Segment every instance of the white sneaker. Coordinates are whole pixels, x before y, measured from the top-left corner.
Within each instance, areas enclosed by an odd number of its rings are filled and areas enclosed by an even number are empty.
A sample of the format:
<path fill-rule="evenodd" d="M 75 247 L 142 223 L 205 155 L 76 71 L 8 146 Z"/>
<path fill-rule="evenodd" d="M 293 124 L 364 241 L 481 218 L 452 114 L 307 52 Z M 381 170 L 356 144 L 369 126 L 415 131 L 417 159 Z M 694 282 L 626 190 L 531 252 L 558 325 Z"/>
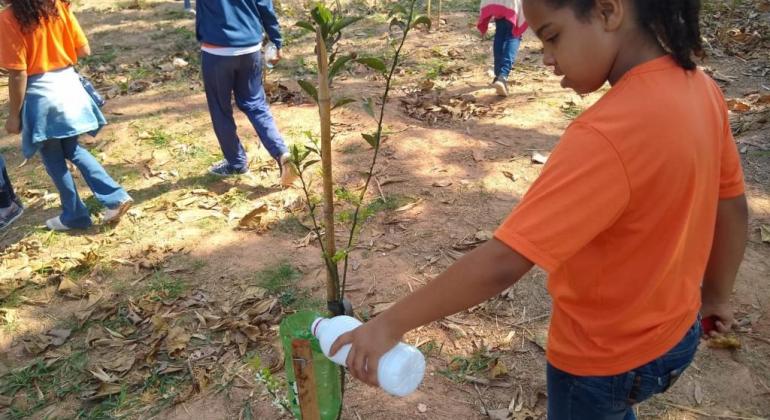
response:
<path fill-rule="evenodd" d="M 63 224 L 60 219 L 60 216 L 59 216 L 46 220 L 46 227 L 51 230 L 54 231 L 66 231 L 70 230 L 70 228 Z"/>
<path fill-rule="evenodd" d="M 117 223 L 120 219 L 128 210 L 133 204 L 133 199 L 129 198 L 121 203 L 117 208 L 113 209 L 107 209 L 104 214 L 103 219 L 103 224 L 110 224 Z"/>
<path fill-rule="evenodd" d="M 506 82 L 502 80 L 498 79 L 496 79 L 493 83 L 493 87 L 495 88 L 497 95 L 503 97 L 507 97 L 508 95 L 508 91 Z"/>
<path fill-rule="evenodd" d="M 286 153 L 281 156 L 280 161 L 280 171 L 281 169 L 280 179 L 281 185 L 287 188 L 292 186 L 299 176 L 297 169 L 295 165 L 291 160 L 291 154 Z"/>

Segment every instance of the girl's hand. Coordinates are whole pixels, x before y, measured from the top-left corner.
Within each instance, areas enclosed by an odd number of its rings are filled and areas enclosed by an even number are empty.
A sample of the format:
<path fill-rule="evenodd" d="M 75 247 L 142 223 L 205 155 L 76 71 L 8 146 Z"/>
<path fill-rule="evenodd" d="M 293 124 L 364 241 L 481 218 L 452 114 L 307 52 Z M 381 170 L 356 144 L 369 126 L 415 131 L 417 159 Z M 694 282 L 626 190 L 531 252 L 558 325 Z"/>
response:
<path fill-rule="evenodd" d="M 701 309 L 701 315 L 704 320 L 712 317 L 714 324 L 714 329 L 710 331 L 704 331 L 704 336 L 708 338 L 724 334 L 730 331 L 734 323 L 734 317 L 732 309 L 729 303 L 709 303 L 703 302 Z"/>
<path fill-rule="evenodd" d="M 20 117 L 16 116 L 9 116 L 6 121 L 5 126 L 5 130 L 10 134 L 19 134 L 21 131 L 21 122 Z"/>
<path fill-rule="evenodd" d="M 272 60 L 270 61 L 271 65 L 275 65 L 276 64 L 282 59 L 281 50 L 282 49 L 277 49 L 276 52 L 276 57 Z"/>
<path fill-rule="evenodd" d="M 393 333 L 385 321 L 380 318 L 376 319 L 340 336 L 331 347 L 330 354 L 334 355 L 345 345 L 350 344 L 352 345 L 346 361 L 347 367 L 353 377 L 371 386 L 378 386 L 377 369 L 380 358 L 400 341 L 401 337 L 397 334 Z"/>

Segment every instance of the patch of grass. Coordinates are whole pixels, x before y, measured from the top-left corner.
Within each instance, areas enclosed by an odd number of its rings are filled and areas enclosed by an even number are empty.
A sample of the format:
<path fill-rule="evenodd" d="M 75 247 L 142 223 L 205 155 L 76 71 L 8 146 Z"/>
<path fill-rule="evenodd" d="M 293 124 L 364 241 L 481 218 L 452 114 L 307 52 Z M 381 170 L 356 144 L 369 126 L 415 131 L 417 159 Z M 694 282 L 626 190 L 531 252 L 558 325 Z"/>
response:
<path fill-rule="evenodd" d="M 291 286 L 294 285 L 301 275 L 293 266 L 287 263 L 281 263 L 279 265 L 267 268 L 257 274 L 257 282 L 259 286 L 264 288 L 273 293 L 281 293 Z"/>
<path fill-rule="evenodd" d="M 155 128 L 149 131 L 149 136 L 147 140 L 154 146 L 159 147 L 164 147 L 169 146 L 172 139 L 172 136 L 161 128 Z"/>
<path fill-rule="evenodd" d="M 173 277 L 166 273 L 161 272 L 157 272 L 151 276 L 147 291 L 151 300 L 162 300 L 175 299 L 183 294 L 187 290 L 187 285 L 183 280 Z"/>
<path fill-rule="evenodd" d="M 9 309 L 13 309 L 18 307 L 21 305 L 22 299 L 21 301 L 23 288 L 18 288 L 13 290 L 10 294 L 0 301 L 0 308 Z"/>
<path fill-rule="evenodd" d="M 41 359 L 19 370 L 15 370 L 6 375 L 0 383 L 0 394 L 7 396 L 14 396 L 21 393 L 27 398 L 28 404 L 25 410 L 11 409 L 11 418 L 27 418 L 49 404 L 54 399 L 63 399 L 65 396 L 82 392 L 84 383 L 88 380 L 85 370 L 88 360 L 85 351 L 76 351 L 61 359 L 49 364 Z"/>
<path fill-rule="evenodd" d="M 257 284 L 266 289 L 272 294 L 277 296 L 280 304 L 285 307 L 291 310 L 298 310 L 311 309 L 318 310 L 322 309 L 325 305 L 323 301 L 310 295 L 308 290 L 298 287 L 297 282 L 300 277 L 299 271 L 294 267 L 286 262 L 266 269 L 257 274 Z"/>
<path fill-rule="evenodd" d="M 443 344 L 438 344 L 435 340 L 431 340 L 421 345 L 418 349 L 427 357 L 440 356 L 443 350 Z"/>
<path fill-rule="evenodd" d="M 13 146 L 3 146 L 1 147 L 0 148 L 0 154 L 6 154 L 17 150 L 17 147 Z"/>
<path fill-rule="evenodd" d="M 584 110 L 584 108 L 572 101 L 569 101 L 561 106 L 561 110 L 564 116 L 571 120 L 573 120 L 579 116 Z"/>
<path fill-rule="evenodd" d="M 396 195 L 392 195 L 383 200 L 380 198 L 376 199 L 360 209 L 359 218 L 360 221 L 365 221 L 371 217 L 381 212 L 394 210 L 413 201 L 411 198 L 404 196 Z M 337 217 L 340 222 L 347 223 L 352 222 L 353 214 L 353 209 L 338 212 Z"/>
<path fill-rule="evenodd" d="M 142 394 L 146 395 L 154 400 L 152 409 L 150 413 L 154 415 L 160 412 L 172 404 L 180 392 L 184 390 L 184 386 L 190 378 L 186 371 L 183 373 L 162 374 L 154 373 L 146 379 L 141 388 Z"/>
<path fill-rule="evenodd" d="M 107 47 L 103 52 L 95 53 L 91 55 L 80 60 L 82 64 L 89 66 L 97 66 L 111 63 L 116 59 L 118 54 L 118 50 L 114 47 Z"/>
<path fill-rule="evenodd" d="M 118 395 L 112 395 L 103 400 L 96 405 L 89 409 L 82 409 L 77 415 L 76 419 L 81 420 L 95 420 L 121 418 L 119 414 L 127 409 L 127 408 L 134 400 L 129 398 L 127 388 L 123 387 Z"/>
<path fill-rule="evenodd" d="M 489 352 L 487 348 L 482 347 L 474 352 L 469 356 L 456 356 L 452 358 L 447 369 L 438 372 L 455 381 L 463 381 L 466 375 L 472 376 L 489 369 L 491 363 L 496 359 L 496 355 Z"/>
<path fill-rule="evenodd" d="M 103 204 L 97 200 L 95 196 L 91 196 L 84 200 L 84 202 L 90 214 L 94 216 L 101 212 L 104 208 Z"/>

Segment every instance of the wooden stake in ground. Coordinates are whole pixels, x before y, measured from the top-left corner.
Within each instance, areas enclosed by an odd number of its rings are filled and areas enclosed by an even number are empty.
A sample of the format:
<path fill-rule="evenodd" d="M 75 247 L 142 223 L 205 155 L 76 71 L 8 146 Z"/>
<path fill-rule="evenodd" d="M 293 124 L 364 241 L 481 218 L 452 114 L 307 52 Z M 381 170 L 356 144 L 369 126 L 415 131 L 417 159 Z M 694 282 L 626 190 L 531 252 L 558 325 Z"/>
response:
<path fill-rule="evenodd" d="M 317 60 L 319 69 L 318 74 L 318 99 L 321 134 L 321 150 L 323 182 L 324 220 L 324 235 L 327 271 L 327 302 L 339 302 L 339 281 L 337 264 L 333 259 L 336 253 L 334 222 L 335 220 L 334 214 L 332 161 L 331 136 L 331 103 L 328 77 L 329 65 L 326 45 L 319 26 L 316 30 Z"/>
<path fill-rule="evenodd" d="M 431 0 L 427 0 L 426 15 L 429 17 L 427 18 L 431 18 Z"/>
<path fill-rule="evenodd" d="M 293 366 L 297 387 L 298 398 L 302 420 L 320 420 L 320 416 L 314 370 L 311 346 L 310 341 L 305 340 L 296 339 L 292 341 L 292 356 Z"/>

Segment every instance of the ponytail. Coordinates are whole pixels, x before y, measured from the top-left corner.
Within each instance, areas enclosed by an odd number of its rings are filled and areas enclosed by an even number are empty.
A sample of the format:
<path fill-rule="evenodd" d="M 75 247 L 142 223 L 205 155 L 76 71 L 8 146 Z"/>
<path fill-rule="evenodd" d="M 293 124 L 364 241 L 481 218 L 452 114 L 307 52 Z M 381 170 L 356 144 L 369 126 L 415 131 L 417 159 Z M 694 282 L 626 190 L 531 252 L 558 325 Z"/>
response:
<path fill-rule="evenodd" d="M 639 23 L 654 34 L 673 57 L 680 66 L 688 70 L 693 70 L 696 66 L 692 59 L 693 55 L 701 58 L 705 56 L 701 41 L 699 18 L 701 5 L 699 0 L 634 0 Z"/>

